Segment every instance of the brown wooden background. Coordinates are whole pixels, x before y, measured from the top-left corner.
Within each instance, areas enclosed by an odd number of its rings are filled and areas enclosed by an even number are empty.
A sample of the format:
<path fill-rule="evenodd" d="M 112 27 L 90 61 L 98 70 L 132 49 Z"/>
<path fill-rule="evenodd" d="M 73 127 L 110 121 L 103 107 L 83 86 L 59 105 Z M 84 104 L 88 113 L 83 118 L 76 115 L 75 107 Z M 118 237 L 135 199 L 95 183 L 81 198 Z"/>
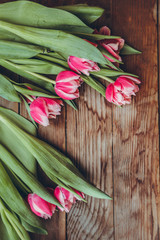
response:
<path fill-rule="evenodd" d="M 63 108 L 62 115 L 55 120 L 51 121 L 51 125 L 47 128 L 39 127 L 39 136 L 68 153 L 71 158 L 75 159 L 75 163 L 91 182 L 108 193 L 113 197 L 113 201 L 97 200 L 87 196 L 88 204 L 80 202 L 75 205 L 68 215 L 59 212 L 55 213 L 52 219 L 46 222 L 46 226 L 49 232 L 49 236 L 44 236 L 32 235 L 32 240 L 106 240 L 114 239 L 117 240 L 142 240 L 159 239 L 160 210 L 159 179 L 159 122 L 158 118 L 159 94 L 159 53 L 160 45 L 159 38 L 160 34 L 159 27 L 159 18 L 160 0 L 155 1 L 149 0 L 76 0 L 36 0 L 38 2 L 50 7 L 64 4 L 87 3 L 91 5 L 96 5 L 106 9 L 105 13 L 102 18 L 98 21 L 97 26 L 102 26 L 108 24 L 114 34 L 124 37 L 127 42 L 143 52 L 143 55 L 126 57 L 124 59 L 125 64 L 124 68 L 129 72 L 139 75 L 142 82 L 140 91 L 133 100 L 131 105 L 126 106 L 121 109 L 108 103 L 105 99 L 89 87 L 84 84 L 81 88 L 81 98 L 77 101 L 79 109 L 78 113 L 68 106 Z M 23 115 L 27 116 L 24 106 L 20 106 L 8 102 L 1 99 L 1 105 L 11 108 Z M 52 184 L 40 173 L 46 186 Z M 0 0 L 1 3 L 6 1 Z"/>

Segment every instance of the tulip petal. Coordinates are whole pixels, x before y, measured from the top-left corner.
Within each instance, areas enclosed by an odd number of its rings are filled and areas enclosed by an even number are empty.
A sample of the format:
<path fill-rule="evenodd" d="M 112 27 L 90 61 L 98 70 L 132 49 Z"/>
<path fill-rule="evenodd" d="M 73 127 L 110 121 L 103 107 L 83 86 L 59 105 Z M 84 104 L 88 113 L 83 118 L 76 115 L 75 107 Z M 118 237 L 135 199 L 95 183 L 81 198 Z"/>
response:
<path fill-rule="evenodd" d="M 98 71 L 100 71 L 100 69 L 96 63 L 90 60 L 82 58 L 79 58 L 74 56 L 70 56 L 68 59 L 68 64 L 70 68 L 78 73 L 82 73 L 88 76 L 89 76 L 89 72 Z"/>
<path fill-rule="evenodd" d="M 56 84 L 54 88 L 57 95 L 61 97 L 63 99 L 67 100 L 71 100 L 79 97 L 79 92 L 78 88 L 81 84 L 82 80 L 81 80 L 79 75 L 71 71 L 63 71 L 59 73 L 56 78 Z"/>
<path fill-rule="evenodd" d="M 114 85 L 112 84 L 113 83 L 109 84 L 106 90 L 106 99 L 110 102 L 112 102 L 113 98 Z"/>
<path fill-rule="evenodd" d="M 33 101 L 30 106 L 30 113 L 33 119 L 38 123 L 44 126 L 48 126 L 49 124 L 49 120 L 47 119 L 56 118 L 57 115 L 60 115 L 61 109 L 61 105 L 63 105 L 62 101 L 60 100 L 42 97 L 39 97 Z"/>
<path fill-rule="evenodd" d="M 51 204 L 47 202 L 41 198 L 36 194 L 32 193 L 34 194 L 29 194 L 28 197 L 28 202 L 30 206 L 32 211 L 37 215 L 41 217 L 46 219 L 51 217 L 52 215 Z"/>

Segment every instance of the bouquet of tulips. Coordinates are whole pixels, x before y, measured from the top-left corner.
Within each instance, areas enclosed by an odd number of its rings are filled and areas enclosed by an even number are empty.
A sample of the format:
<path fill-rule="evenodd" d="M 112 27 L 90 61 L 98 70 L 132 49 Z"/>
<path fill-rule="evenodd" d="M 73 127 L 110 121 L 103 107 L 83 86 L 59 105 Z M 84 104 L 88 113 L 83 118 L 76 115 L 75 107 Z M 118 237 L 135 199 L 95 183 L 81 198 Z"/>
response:
<path fill-rule="evenodd" d="M 132 54 L 138 54 L 140 52 L 126 44 L 122 38 L 118 36 L 112 36 L 109 28 L 105 26 L 99 30 L 91 28 L 89 25 L 101 16 L 104 10 L 97 7 L 91 7 L 84 4 L 68 6 L 62 6 L 54 8 L 48 8 L 39 4 L 29 1 L 17 1 L 13 2 L 0 4 L 0 65 L 5 68 L 25 78 L 27 82 L 18 82 L 3 75 L 0 75 L 0 95 L 8 100 L 20 102 L 24 100 L 32 120 L 47 127 L 50 118 L 54 118 L 59 115 L 64 101 L 76 109 L 76 106 L 73 100 L 79 97 L 79 88 L 84 82 L 104 96 L 108 101 L 120 106 L 131 102 L 131 96 L 135 94 L 139 89 L 137 85 L 141 82 L 135 75 L 124 72 L 119 67 L 122 62 L 121 55 Z M 107 88 L 103 85 L 99 79 L 103 79 L 110 83 Z"/>
<path fill-rule="evenodd" d="M 45 219 L 50 218 L 55 211 L 56 207 L 63 211 L 69 212 L 73 204 L 78 200 L 84 201 L 84 194 L 99 198 L 110 199 L 110 197 L 106 194 L 89 183 L 87 181 L 73 164 L 71 160 L 45 142 L 36 138 L 36 129 L 33 124 L 16 113 L 10 110 L 0 107 L 0 186 L 0 231 L 3 232 L 3 239 L 26 240 L 30 239 L 27 231 L 42 234 L 47 234 L 47 232 L 39 219 L 36 215 Z M 45 173 L 54 183 L 55 189 L 49 187 L 47 189 L 38 181 L 36 168 L 37 162 Z"/>
<path fill-rule="evenodd" d="M 17 102 L 24 102 L 34 124 L 10 110 L 0 107 L 0 181 L 1 185 L 0 192 L 0 229 L 3 239 L 29 240 L 29 232 L 47 234 L 38 216 L 45 219 L 50 218 L 57 208 L 68 213 L 72 205 L 78 200 L 84 201 L 84 194 L 99 198 L 110 199 L 109 196 L 89 183 L 87 181 L 73 164 L 70 159 L 43 141 L 36 138 L 35 122 L 45 126 L 49 125 L 49 119 L 60 115 L 61 109 L 65 102 L 77 110 L 74 100 L 79 97 L 79 88 L 84 82 L 97 91 L 109 101 L 119 106 L 130 103 L 132 95 L 138 92 L 140 81 L 135 75 L 123 72 L 119 67 L 122 62 L 120 55 L 141 53 L 126 44 L 120 36 L 112 36 L 108 27 L 104 26 L 100 30 L 92 29 L 89 25 L 102 15 L 103 9 L 96 7 L 90 7 L 84 4 L 69 6 L 62 6 L 54 8 L 48 8 L 30 1 L 17 1 L 8 3 L 0 4 L 0 65 L 2 71 L 0 75 L 0 96 L 10 101 Z M 36 168 L 37 162 L 45 173 L 53 182 L 53 186 L 46 189 L 38 180 Z M 24 78 L 17 81 L 3 74 L 3 68 L 15 73 Z M 102 84 L 101 79 L 105 80 L 110 84 L 106 87 Z"/>

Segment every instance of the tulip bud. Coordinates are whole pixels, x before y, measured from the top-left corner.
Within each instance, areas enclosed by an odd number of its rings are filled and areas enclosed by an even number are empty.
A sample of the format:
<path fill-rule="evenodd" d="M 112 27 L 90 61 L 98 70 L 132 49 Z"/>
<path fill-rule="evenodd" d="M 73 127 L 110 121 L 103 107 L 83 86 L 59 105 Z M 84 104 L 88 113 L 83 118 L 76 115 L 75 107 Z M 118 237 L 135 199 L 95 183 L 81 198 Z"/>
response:
<path fill-rule="evenodd" d="M 79 75 L 71 71 L 62 71 L 57 75 L 55 88 L 54 88 L 57 95 L 61 97 L 63 99 L 67 100 L 71 100 L 79 97 L 79 92 L 78 87 L 80 87 L 82 80 Z"/>
<path fill-rule="evenodd" d="M 103 47 L 115 58 L 120 61 L 122 61 L 121 57 L 119 55 L 120 50 L 123 48 L 124 44 L 124 39 L 120 38 L 116 39 L 103 39 L 98 41 L 99 44 Z M 104 27 L 100 28 L 99 33 L 96 29 L 94 32 L 95 34 L 108 35 L 108 37 L 111 33 L 110 29 L 106 26 L 102 26 Z M 105 57 L 112 62 L 115 62 L 115 60 L 110 58 L 105 55 L 103 56 Z"/>
<path fill-rule="evenodd" d="M 28 202 L 32 211 L 33 212 L 38 216 L 45 219 L 51 218 L 52 215 L 55 211 L 56 206 L 52 204 L 51 204 L 43 199 L 36 194 L 34 193 L 32 194 L 28 194 Z"/>
<path fill-rule="evenodd" d="M 42 97 L 39 97 L 33 101 L 30 106 L 30 113 L 33 119 L 38 123 L 44 126 L 48 126 L 49 124 L 49 119 L 54 118 L 56 118 L 57 115 L 60 115 L 61 107 L 63 104 L 61 100 L 54 99 Z"/>
<path fill-rule="evenodd" d="M 117 78 L 117 80 L 113 83 L 109 84 L 106 90 L 106 99 L 110 102 L 111 102 L 120 106 L 122 105 L 129 104 L 131 101 L 131 96 L 134 95 L 135 95 L 135 93 L 139 91 L 139 87 L 134 83 L 140 84 L 141 83 L 140 80 L 134 77 L 128 76 L 121 76 Z"/>
<path fill-rule="evenodd" d="M 80 74 L 82 73 L 88 76 L 89 76 L 90 73 L 88 72 L 95 72 L 100 71 L 100 69 L 96 63 L 90 60 L 82 58 L 79 58 L 74 56 L 70 56 L 68 59 L 68 64 L 71 69 L 76 72 Z"/>
<path fill-rule="evenodd" d="M 62 208 L 58 206 L 58 208 L 62 211 L 69 212 L 72 206 L 76 201 L 76 200 L 80 200 L 80 198 L 78 199 L 79 198 L 72 193 L 65 189 L 61 187 L 57 186 L 54 191 L 54 195 L 60 203 L 64 208 Z M 84 194 L 76 190 L 74 190 L 76 194 L 77 193 L 81 198 L 84 198 Z"/>

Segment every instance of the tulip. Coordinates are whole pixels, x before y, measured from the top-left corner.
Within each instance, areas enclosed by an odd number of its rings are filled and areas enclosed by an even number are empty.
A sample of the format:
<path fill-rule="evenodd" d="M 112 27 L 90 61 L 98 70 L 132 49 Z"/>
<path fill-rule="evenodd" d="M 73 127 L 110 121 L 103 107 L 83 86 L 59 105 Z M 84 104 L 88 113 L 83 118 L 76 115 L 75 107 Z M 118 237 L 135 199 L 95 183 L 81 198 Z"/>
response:
<path fill-rule="evenodd" d="M 120 38 L 116 39 L 107 39 L 99 40 L 98 43 L 103 47 L 115 58 L 120 61 L 122 61 L 121 57 L 119 55 L 120 50 L 123 48 L 124 44 L 124 39 Z M 96 35 L 97 33 L 103 35 L 110 35 L 111 33 L 110 29 L 106 26 L 103 26 L 99 31 L 99 33 L 96 29 L 94 32 Z M 103 56 L 105 57 L 112 62 L 115 62 L 115 60 L 110 58 L 105 55 Z"/>
<path fill-rule="evenodd" d="M 28 194 L 28 202 L 32 211 L 33 212 L 38 216 L 45 219 L 51 218 L 52 215 L 55 211 L 56 206 L 52 204 L 51 204 L 40 197 L 37 194 L 33 193 L 32 194 Z"/>
<path fill-rule="evenodd" d="M 139 84 L 141 83 L 140 80 L 134 77 L 129 76 L 125 76 L 121 75 L 123 76 L 118 77 L 114 83 L 109 84 L 106 90 L 106 99 L 110 102 L 111 102 L 120 106 L 122 105 L 129 104 L 131 101 L 131 96 L 134 95 L 135 95 L 135 93 L 139 91 L 139 87 L 135 84 Z"/>
<path fill-rule="evenodd" d="M 79 92 L 78 87 L 80 87 L 82 80 L 79 75 L 71 71 L 63 71 L 59 73 L 56 78 L 56 83 L 54 88 L 57 95 L 61 97 L 63 99 L 67 100 L 71 100 L 79 97 Z"/>
<path fill-rule="evenodd" d="M 80 197 L 82 197 L 80 198 L 79 198 L 72 193 L 65 189 L 61 187 L 57 186 L 54 191 L 54 195 L 63 207 L 64 208 L 62 208 L 58 206 L 58 208 L 62 211 L 64 211 L 68 213 L 70 210 L 72 206 L 76 201 L 77 200 L 82 200 L 80 199 L 83 198 L 84 198 L 84 194 L 76 190 L 74 190 L 76 194 L 77 193 Z"/>
<path fill-rule="evenodd" d="M 30 106 L 30 113 L 33 119 L 38 123 L 44 126 L 48 126 L 49 124 L 49 119 L 54 118 L 56 118 L 57 115 L 60 115 L 61 107 L 63 104 L 61 100 L 54 99 L 42 97 L 39 97 L 33 101 Z"/>
<path fill-rule="evenodd" d="M 68 59 L 68 64 L 71 69 L 76 72 L 80 74 L 82 73 L 88 76 L 89 76 L 90 73 L 88 72 L 95 72 L 100 71 L 100 69 L 96 63 L 90 60 L 82 58 L 79 58 L 74 56 L 70 56 Z"/>

